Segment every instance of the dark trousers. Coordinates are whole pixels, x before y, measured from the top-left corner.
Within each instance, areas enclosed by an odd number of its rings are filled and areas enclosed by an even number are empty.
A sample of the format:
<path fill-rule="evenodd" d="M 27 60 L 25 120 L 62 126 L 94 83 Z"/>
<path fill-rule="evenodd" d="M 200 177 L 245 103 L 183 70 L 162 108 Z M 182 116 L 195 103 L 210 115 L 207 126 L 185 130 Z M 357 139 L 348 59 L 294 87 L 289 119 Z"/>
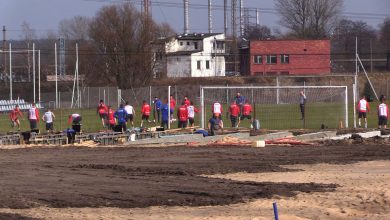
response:
<path fill-rule="evenodd" d="M 300 108 L 302 120 L 303 119 L 305 118 L 305 104 L 300 104 Z"/>
<path fill-rule="evenodd" d="M 124 132 L 128 131 L 127 130 L 126 122 L 119 122 L 118 125 L 120 125 L 122 127 L 122 131 Z"/>
<path fill-rule="evenodd" d="M 178 124 L 178 128 L 186 128 L 187 126 L 187 121 L 181 121 L 179 120 Z"/>
<path fill-rule="evenodd" d="M 30 129 L 33 130 L 37 129 L 37 120 L 30 119 Z"/>
<path fill-rule="evenodd" d="M 170 122 L 166 121 L 162 121 L 161 123 L 161 127 L 168 129 L 168 123 Z"/>
<path fill-rule="evenodd" d="M 160 122 L 160 118 L 161 110 L 157 109 L 158 110 L 154 110 L 154 118 L 156 122 Z"/>

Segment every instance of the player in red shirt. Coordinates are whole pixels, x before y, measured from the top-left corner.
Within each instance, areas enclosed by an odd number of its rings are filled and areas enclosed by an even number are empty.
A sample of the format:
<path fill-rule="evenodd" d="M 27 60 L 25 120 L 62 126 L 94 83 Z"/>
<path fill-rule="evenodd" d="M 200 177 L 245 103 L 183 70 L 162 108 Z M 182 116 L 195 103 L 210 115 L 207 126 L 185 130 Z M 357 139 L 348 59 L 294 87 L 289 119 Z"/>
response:
<path fill-rule="evenodd" d="M 115 111 L 110 107 L 112 106 L 108 106 L 107 123 L 108 121 L 109 128 L 113 130 L 116 124 L 116 120 L 115 115 L 114 117 Z"/>
<path fill-rule="evenodd" d="M 178 128 L 185 128 L 187 127 L 188 117 L 188 113 L 187 104 L 186 106 L 185 101 L 183 101 L 181 106 L 179 108 L 177 114 L 179 120 L 178 123 Z"/>
<path fill-rule="evenodd" d="M 175 121 L 174 117 L 173 116 L 174 111 L 176 106 L 176 101 L 172 95 L 170 97 L 170 117 L 171 121 Z"/>
<path fill-rule="evenodd" d="M 230 105 L 228 113 L 230 114 L 230 118 L 231 122 L 233 128 L 238 126 L 237 121 L 239 121 L 240 107 L 235 103 L 237 102 L 232 102 L 232 104 Z"/>
<path fill-rule="evenodd" d="M 103 100 L 100 100 L 100 101 L 97 108 L 97 112 L 99 115 L 102 122 L 102 126 L 105 127 L 106 127 L 106 123 L 107 117 L 108 107 L 104 104 Z"/>
<path fill-rule="evenodd" d="M 242 107 L 242 113 L 241 118 L 239 123 L 245 119 L 249 119 L 251 122 L 252 118 L 251 116 L 252 112 L 252 107 L 248 100 L 246 100 L 244 105 Z"/>
<path fill-rule="evenodd" d="M 144 120 L 147 120 L 145 121 L 150 122 L 149 119 L 151 111 L 151 108 L 149 104 L 144 100 L 143 103 L 143 105 L 141 109 L 142 119 L 141 124 L 141 128 L 143 125 Z"/>
<path fill-rule="evenodd" d="M 16 124 L 17 126 L 18 132 L 20 129 L 20 124 L 19 117 L 23 117 L 23 115 L 18 105 L 16 105 L 14 109 L 10 111 L 10 113 L 9 118 L 10 116 L 11 124 L 12 128 L 14 128 Z"/>
<path fill-rule="evenodd" d="M 184 103 L 187 107 L 190 106 L 191 103 L 187 96 L 184 96 Z"/>

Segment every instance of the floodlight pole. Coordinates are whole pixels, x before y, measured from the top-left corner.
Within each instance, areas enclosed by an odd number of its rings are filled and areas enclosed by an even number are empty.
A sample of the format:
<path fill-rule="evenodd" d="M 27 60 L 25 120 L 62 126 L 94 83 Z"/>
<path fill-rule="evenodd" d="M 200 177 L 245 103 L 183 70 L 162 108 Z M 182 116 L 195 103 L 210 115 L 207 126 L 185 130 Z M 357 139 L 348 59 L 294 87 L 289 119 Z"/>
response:
<path fill-rule="evenodd" d="M 12 82 L 13 81 L 12 78 L 12 50 L 11 43 L 9 43 L 9 63 L 10 63 L 9 67 L 10 85 L 10 100 L 13 100 L 13 96 L 12 95 L 13 91 Z M 4 56 L 6 56 L 5 53 Z"/>
<path fill-rule="evenodd" d="M 38 50 L 38 101 L 40 104 L 41 100 L 41 67 L 40 52 L 42 51 Z"/>
<path fill-rule="evenodd" d="M 59 108 L 58 97 L 58 75 L 57 60 L 57 43 L 55 43 L 55 82 L 56 98 L 56 108 Z"/>
<path fill-rule="evenodd" d="M 205 113 L 204 98 L 204 90 L 202 86 L 200 91 L 201 105 L 201 128 L 205 129 Z"/>
<path fill-rule="evenodd" d="M 170 123 L 171 123 L 170 112 L 170 103 L 171 101 L 170 96 L 171 90 L 171 86 L 168 86 L 168 104 L 167 102 L 168 108 L 168 129 L 169 129 L 171 128 Z"/>
<path fill-rule="evenodd" d="M 36 90 L 35 86 L 36 88 L 35 83 L 35 43 L 33 43 L 33 101 L 35 104 L 36 100 Z"/>
<path fill-rule="evenodd" d="M 353 107 L 354 121 L 354 128 L 356 128 L 357 127 L 356 122 L 356 103 L 358 95 L 357 96 L 358 92 L 357 78 L 358 70 L 358 50 L 357 52 L 358 44 L 358 39 L 356 36 L 355 43 L 355 67 L 354 84 L 354 98 L 353 103 L 354 103 Z"/>

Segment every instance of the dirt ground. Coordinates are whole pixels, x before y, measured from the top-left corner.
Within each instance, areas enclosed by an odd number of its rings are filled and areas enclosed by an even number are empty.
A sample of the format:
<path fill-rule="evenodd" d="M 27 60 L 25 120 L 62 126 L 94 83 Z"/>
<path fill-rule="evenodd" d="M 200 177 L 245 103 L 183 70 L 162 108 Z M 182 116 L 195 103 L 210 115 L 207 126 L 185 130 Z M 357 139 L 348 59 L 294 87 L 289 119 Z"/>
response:
<path fill-rule="evenodd" d="M 390 219 L 390 145 L 339 145 L 337 146 L 307 146 L 252 148 L 248 147 L 216 147 L 128 148 L 32 148 L 0 150 L 0 219 L 268 219 L 272 218 L 272 202 L 278 202 L 281 219 Z"/>

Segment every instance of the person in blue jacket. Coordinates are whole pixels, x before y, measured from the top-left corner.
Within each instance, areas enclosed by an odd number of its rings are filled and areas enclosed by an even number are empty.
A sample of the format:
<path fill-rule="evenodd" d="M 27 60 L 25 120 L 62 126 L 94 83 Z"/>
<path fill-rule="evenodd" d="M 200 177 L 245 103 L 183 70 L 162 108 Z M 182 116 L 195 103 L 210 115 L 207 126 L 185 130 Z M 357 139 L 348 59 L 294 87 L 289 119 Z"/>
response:
<path fill-rule="evenodd" d="M 126 123 L 127 116 L 128 114 L 124 108 L 124 105 L 122 104 L 120 104 L 120 106 L 118 110 L 114 113 L 114 116 L 117 120 L 118 125 L 122 127 L 122 132 L 127 130 Z"/>
<path fill-rule="evenodd" d="M 161 117 L 162 115 L 161 122 L 161 127 L 168 129 L 169 117 L 169 111 L 168 111 L 169 109 L 167 101 L 167 99 L 166 99 L 164 104 L 162 104 L 161 109 Z"/>
<path fill-rule="evenodd" d="M 160 120 L 161 108 L 162 104 L 161 100 L 157 97 L 154 97 L 153 105 L 154 103 L 153 110 L 154 121 L 155 123 L 158 122 L 159 124 Z"/>

